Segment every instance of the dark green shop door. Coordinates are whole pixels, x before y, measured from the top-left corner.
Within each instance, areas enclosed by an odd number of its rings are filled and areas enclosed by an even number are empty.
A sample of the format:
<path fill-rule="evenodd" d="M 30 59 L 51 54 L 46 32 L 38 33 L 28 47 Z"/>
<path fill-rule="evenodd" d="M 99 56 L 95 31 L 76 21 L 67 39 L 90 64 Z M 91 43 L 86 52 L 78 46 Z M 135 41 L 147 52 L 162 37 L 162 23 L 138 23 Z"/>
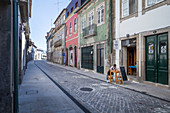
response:
<path fill-rule="evenodd" d="M 102 73 L 104 73 L 104 44 L 101 44 L 97 45 L 97 72 Z"/>
<path fill-rule="evenodd" d="M 166 34 L 160 34 L 162 35 L 158 35 L 150 36 L 146 37 L 146 80 L 149 81 L 157 83 L 166 84 L 168 84 L 168 35 Z"/>

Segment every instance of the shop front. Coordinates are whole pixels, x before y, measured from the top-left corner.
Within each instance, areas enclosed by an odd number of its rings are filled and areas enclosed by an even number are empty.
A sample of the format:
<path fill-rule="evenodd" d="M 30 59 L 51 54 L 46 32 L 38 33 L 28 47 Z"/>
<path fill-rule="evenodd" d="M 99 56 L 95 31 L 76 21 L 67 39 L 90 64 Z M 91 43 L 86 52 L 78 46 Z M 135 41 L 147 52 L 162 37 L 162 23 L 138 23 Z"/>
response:
<path fill-rule="evenodd" d="M 136 66 L 137 62 L 137 58 L 136 55 L 137 57 L 136 48 L 136 37 L 134 37 L 130 39 L 125 39 L 121 41 L 122 47 L 122 51 L 121 55 L 122 53 L 121 58 L 122 58 L 121 61 L 122 65 L 125 67 L 127 74 L 128 75 L 132 77 L 135 77 L 136 79 L 137 64 Z"/>

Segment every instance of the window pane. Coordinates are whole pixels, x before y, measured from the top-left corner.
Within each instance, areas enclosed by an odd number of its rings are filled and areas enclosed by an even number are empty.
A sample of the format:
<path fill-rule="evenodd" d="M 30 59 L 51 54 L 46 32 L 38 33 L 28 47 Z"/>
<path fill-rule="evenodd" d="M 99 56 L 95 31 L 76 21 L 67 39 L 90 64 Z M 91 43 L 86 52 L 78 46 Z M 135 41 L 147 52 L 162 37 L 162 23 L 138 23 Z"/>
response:
<path fill-rule="evenodd" d="M 74 26 L 74 31 L 77 31 L 77 19 L 75 17 Z"/>
<path fill-rule="evenodd" d="M 70 24 L 70 34 L 72 34 L 72 21 Z"/>
<path fill-rule="evenodd" d="M 148 7 L 154 5 L 156 2 L 156 0 L 146 0 L 146 7 Z"/>
<path fill-rule="evenodd" d="M 129 15 L 129 1 L 127 0 L 122 0 L 122 17 L 125 17 Z"/>
<path fill-rule="evenodd" d="M 129 0 L 129 14 L 134 14 L 135 12 L 135 0 Z"/>
<path fill-rule="evenodd" d="M 100 23 L 100 11 L 98 11 L 98 23 Z"/>
<path fill-rule="evenodd" d="M 105 21 L 104 20 L 104 9 L 102 9 L 101 14 L 101 22 Z"/>

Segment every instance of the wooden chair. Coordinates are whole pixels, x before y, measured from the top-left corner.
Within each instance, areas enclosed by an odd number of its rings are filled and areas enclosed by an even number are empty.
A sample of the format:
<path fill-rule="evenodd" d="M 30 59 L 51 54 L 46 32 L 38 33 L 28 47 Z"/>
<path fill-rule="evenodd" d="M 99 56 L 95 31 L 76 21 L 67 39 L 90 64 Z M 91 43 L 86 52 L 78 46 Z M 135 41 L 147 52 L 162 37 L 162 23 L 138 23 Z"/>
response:
<path fill-rule="evenodd" d="M 115 77 L 115 81 L 116 85 L 118 80 L 119 84 L 123 84 L 123 79 L 120 72 L 116 72 Z M 119 74 L 119 75 L 116 74 L 120 73 Z"/>
<path fill-rule="evenodd" d="M 110 76 L 109 74 L 108 79 L 110 79 L 110 83 L 111 83 L 111 79 L 115 80 L 112 78 L 111 77 L 111 73 L 115 73 L 115 70 L 110 70 Z"/>

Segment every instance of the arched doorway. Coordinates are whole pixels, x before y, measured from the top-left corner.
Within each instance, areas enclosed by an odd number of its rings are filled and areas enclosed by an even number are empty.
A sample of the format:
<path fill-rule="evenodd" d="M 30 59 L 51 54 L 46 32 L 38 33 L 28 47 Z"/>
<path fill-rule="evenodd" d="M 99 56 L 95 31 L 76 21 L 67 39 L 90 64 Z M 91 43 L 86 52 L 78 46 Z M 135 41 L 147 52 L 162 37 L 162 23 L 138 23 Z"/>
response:
<path fill-rule="evenodd" d="M 74 66 L 73 55 L 73 48 L 71 46 L 69 49 L 69 66 L 73 67 Z"/>

